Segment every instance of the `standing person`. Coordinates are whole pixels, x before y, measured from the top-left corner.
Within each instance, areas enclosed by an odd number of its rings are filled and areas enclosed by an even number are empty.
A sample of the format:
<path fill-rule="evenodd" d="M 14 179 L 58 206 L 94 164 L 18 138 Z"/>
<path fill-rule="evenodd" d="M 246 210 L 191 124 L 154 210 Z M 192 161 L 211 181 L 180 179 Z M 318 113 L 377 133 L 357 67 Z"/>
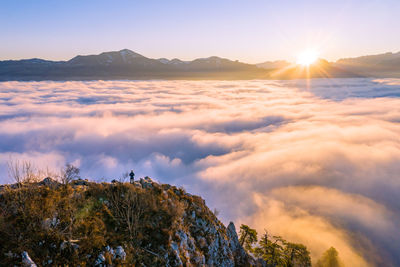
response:
<path fill-rule="evenodd" d="M 135 174 L 134 173 L 132 169 L 129 175 L 130 177 L 130 183 L 133 184 L 134 182 L 134 178 Z"/>

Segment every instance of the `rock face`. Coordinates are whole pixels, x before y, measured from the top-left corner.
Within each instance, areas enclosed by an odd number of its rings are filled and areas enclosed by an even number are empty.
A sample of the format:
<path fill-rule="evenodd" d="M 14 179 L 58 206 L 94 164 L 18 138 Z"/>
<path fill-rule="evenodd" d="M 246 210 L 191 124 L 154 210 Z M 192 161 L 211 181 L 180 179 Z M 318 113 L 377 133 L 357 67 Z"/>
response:
<path fill-rule="evenodd" d="M 181 189 L 167 185 L 161 185 L 155 182 L 150 177 L 146 177 L 135 182 L 135 186 L 146 190 L 157 189 L 163 189 L 162 194 L 166 199 L 171 200 L 171 190 L 176 198 L 186 207 L 175 231 L 169 238 L 168 247 L 163 249 L 167 252 L 162 257 L 166 266 L 219 266 L 223 267 L 234 266 L 256 266 L 254 259 L 248 255 L 239 242 L 236 230 L 232 221 L 227 229 L 211 211 L 206 205 L 204 200 L 198 196 L 194 196 Z"/>
<path fill-rule="evenodd" d="M 254 266 L 254 260 L 248 255 L 240 244 L 234 225 L 231 221 L 227 229 L 205 205 L 204 201 L 199 197 L 199 201 L 189 202 L 177 231 L 172 235 L 169 250 L 168 257 L 166 257 L 167 263 L 171 266 Z M 191 198 L 196 197 L 186 193 L 181 196 L 185 199 L 186 197 Z"/>
<path fill-rule="evenodd" d="M 227 235 L 230 241 L 229 246 L 234 256 L 236 266 L 254 265 L 256 265 L 254 259 L 250 256 L 249 256 L 241 245 L 240 245 L 236 230 L 234 225 L 231 221 L 227 229 Z"/>

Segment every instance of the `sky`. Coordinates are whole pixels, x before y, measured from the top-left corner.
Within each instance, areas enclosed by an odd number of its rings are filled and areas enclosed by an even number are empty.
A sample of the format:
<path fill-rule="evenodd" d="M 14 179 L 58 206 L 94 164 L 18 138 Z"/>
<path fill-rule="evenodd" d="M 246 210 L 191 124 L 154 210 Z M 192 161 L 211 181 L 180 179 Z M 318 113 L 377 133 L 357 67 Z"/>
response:
<path fill-rule="evenodd" d="M 133 0 L 106 1 L 102 0 L 70 0 L 66 1 L 52 0 L 0 0 L 0 60 L 31 58 L 35 57 L 54 60 L 67 60 L 79 54 L 95 54 L 127 48 L 151 58 L 178 58 L 187 60 L 214 55 L 251 63 L 282 59 L 292 61 L 304 50 L 317 50 L 321 57 L 330 60 L 335 60 L 339 58 L 400 51 L 400 36 L 398 32 L 400 25 L 400 0 L 341 0 L 329 1 L 307 0 L 206 0 L 196 1 L 172 0 L 168 1 L 156 0 L 137 1 Z"/>
<path fill-rule="evenodd" d="M 331 245 L 337 249 L 341 258 L 351 267 L 388 266 L 400 266 L 400 194 L 400 108 L 400 79 L 375 80 L 361 78 L 357 79 L 325 79 L 281 81 L 261 80 L 237 81 L 130 81 L 0 82 L 0 184 L 13 182 L 7 171 L 10 161 L 28 161 L 38 168 L 51 171 L 41 174 L 41 180 L 49 174 L 52 178 L 68 162 L 80 168 L 82 177 L 97 181 L 109 181 L 120 178 L 124 172 L 134 169 L 137 178 L 148 176 L 157 181 L 183 187 L 190 193 L 203 197 L 211 210 L 220 210 L 219 217 L 226 226 L 232 220 L 238 229 L 242 222 L 254 228 L 261 234 L 267 229 L 270 234 L 283 236 L 286 240 L 305 244 L 310 251 L 314 263 Z"/>

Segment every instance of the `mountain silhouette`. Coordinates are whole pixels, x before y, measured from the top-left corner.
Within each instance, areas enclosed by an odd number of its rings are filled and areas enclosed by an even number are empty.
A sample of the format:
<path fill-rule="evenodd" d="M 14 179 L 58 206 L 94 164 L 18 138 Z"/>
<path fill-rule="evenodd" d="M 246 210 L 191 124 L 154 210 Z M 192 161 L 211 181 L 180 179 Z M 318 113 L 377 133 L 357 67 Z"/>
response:
<path fill-rule="evenodd" d="M 85 56 L 79 55 L 67 61 L 51 61 L 39 59 L 13 60 L 0 61 L 0 80 L 79 80 L 102 79 L 138 79 L 201 78 L 225 78 L 234 79 L 254 77 L 262 77 L 264 71 L 253 65 L 214 56 L 213 57 L 196 59 L 192 61 L 182 61 L 178 59 L 169 60 L 167 59 L 151 59 L 127 49 L 118 51 L 106 52 L 96 55 L 89 55 Z"/>

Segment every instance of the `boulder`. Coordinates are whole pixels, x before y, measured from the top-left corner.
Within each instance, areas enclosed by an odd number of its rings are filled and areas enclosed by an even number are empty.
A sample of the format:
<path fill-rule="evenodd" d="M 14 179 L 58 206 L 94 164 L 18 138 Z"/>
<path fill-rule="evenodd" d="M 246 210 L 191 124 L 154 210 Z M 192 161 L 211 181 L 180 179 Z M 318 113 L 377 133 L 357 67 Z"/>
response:
<path fill-rule="evenodd" d="M 44 229 L 48 229 L 46 230 L 57 227 L 59 225 L 60 221 L 55 215 L 53 218 L 48 218 L 43 221 L 43 225 Z"/>
<path fill-rule="evenodd" d="M 105 248 L 105 251 L 110 254 L 113 258 L 115 258 L 115 254 L 113 248 L 111 248 L 111 247 L 107 245 Z"/>
<path fill-rule="evenodd" d="M 105 266 L 105 262 L 106 260 L 104 256 L 103 252 L 99 254 L 95 262 L 94 261 L 94 266 L 98 266 L 100 267 Z"/>
<path fill-rule="evenodd" d="M 57 188 L 60 184 L 59 182 L 49 177 L 48 177 L 44 179 L 40 182 L 39 181 L 39 185 L 43 186 L 47 186 L 51 188 Z"/>
<path fill-rule="evenodd" d="M 60 246 L 60 249 L 63 250 L 68 248 L 71 249 L 75 250 L 79 249 L 79 245 L 76 242 L 80 240 L 71 240 L 69 241 L 63 241 Z"/>
<path fill-rule="evenodd" d="M 89 184 L 90 183 L 86 180 L 80 179 L 76 180 L 74 180 L 71 182 L 73 185 L 84 186 L 88 186 Z"/>
<path fill-rule="evenodd" d="M 147 188 L 151 188 L 153 187 L 153 183 L 154 183 L 152 179 L 150 177 L 146 176 L 145 178 L 141 178 L 139 182 L 141 184 L 142 188 L 146 189 Z"/>
<path fill-rule="evenodd" d="M 114 251 L 114 257 L 115 259 L 119 259 L 124 261 L 126 257 L 126 253 L 123 248 L 122 246 L 117 246 Z"/>

